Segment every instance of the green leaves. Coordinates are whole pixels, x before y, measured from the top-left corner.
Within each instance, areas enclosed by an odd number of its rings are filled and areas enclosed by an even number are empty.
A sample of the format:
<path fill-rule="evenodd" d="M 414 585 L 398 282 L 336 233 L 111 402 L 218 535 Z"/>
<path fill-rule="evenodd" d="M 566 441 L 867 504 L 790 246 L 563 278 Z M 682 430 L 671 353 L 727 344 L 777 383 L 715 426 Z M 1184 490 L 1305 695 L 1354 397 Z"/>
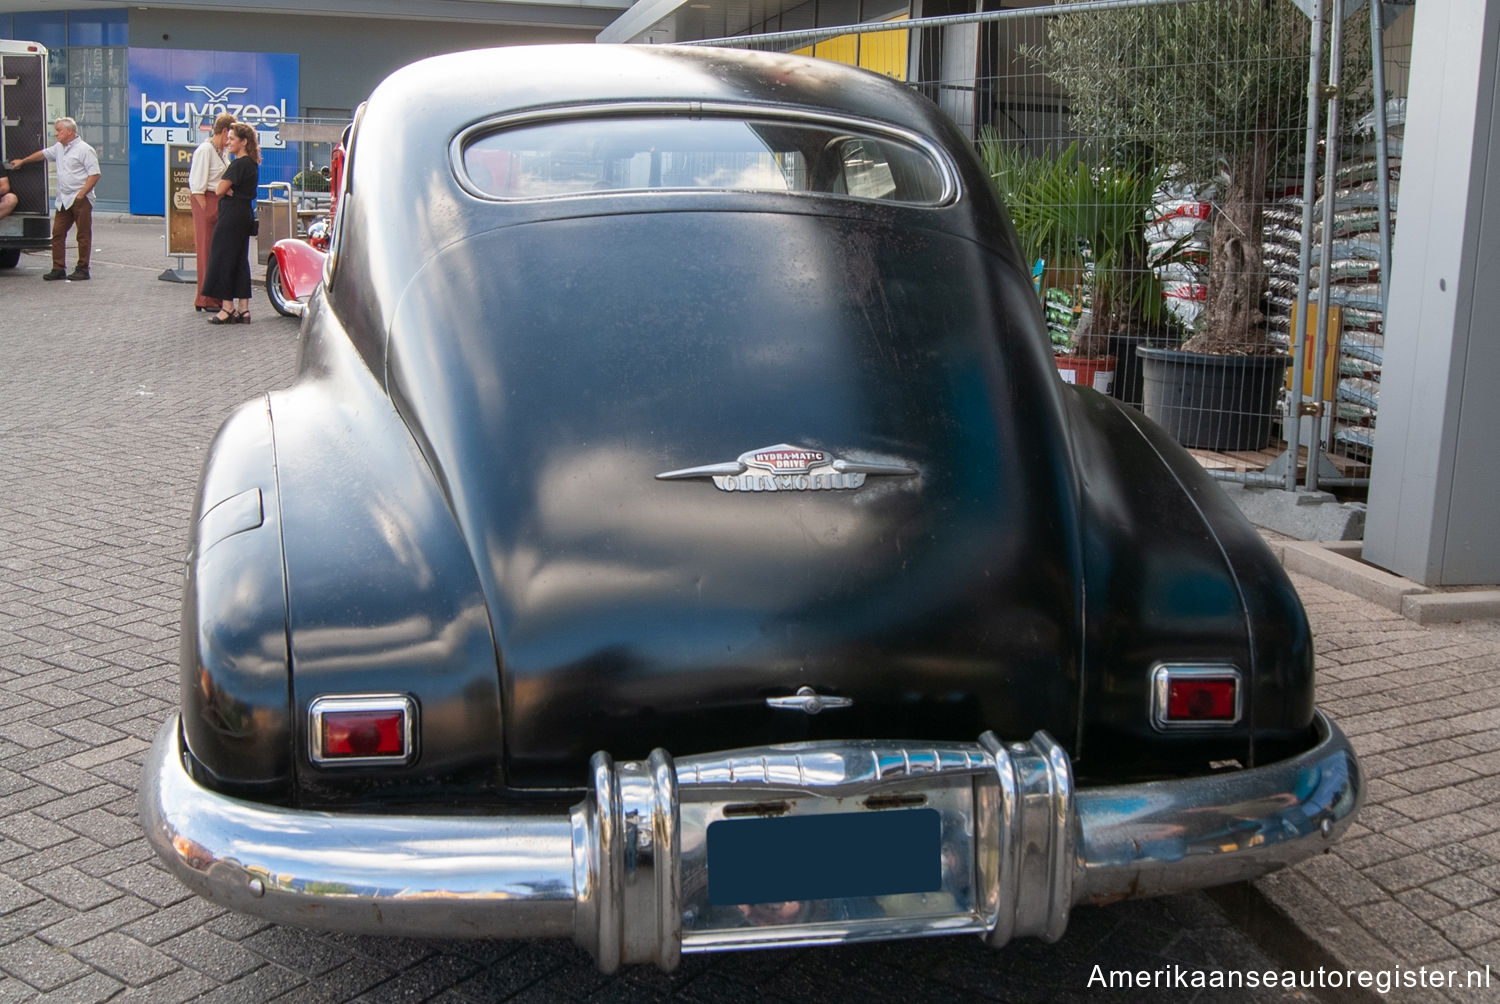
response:
<path fill-rule="evenodd" d="M 1055 283 L 1077 284 L 1088 288 L 1095 315 L 1117 330 L 1156 326 L 1164 320 L 1159 284 L 1147 265 L 1144 235 L 1165 170 L 1128 160 L 1121 164 L 1098 163 L 1086 156 L 1077 141 L 1060 150 L 1049 149 L 1038 155 L 1000 140 L 992 131 L 982 134 L 978 151 L 1013 219 L 1029 264 L 1043 258 Z"/>

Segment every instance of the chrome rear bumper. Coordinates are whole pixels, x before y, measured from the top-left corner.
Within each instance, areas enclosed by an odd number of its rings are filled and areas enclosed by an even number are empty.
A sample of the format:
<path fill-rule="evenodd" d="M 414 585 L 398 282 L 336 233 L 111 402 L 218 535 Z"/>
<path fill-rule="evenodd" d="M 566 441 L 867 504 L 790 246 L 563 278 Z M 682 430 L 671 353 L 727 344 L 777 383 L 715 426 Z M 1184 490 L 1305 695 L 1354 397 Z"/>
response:
<path fill-rule="evenodd" d="M 973 931 L 997 946 L 1018 935 L 1059 938 L 1073 903 L 1155 895 L 1252 878 L 1317 852 L 1344 831 L 1363 795 L 1358 764 L 1344 735 L 1319 712 L 1315 747 L 1282 763 L 1201 778 L 1077 790 L 1066 753 L 1041 731 L 1026 743 L 1002 743 L 988 732 L 975 744 L 810 743 L 674 759 L 659 749 L 646 761 L 615 763 L 603 752 L 593 757 L 589 794 L 566 815 L 402 816 L 298 811 L 227 798 L 197 785 L 186 772 L 177 719 L 164 724 L 145 764 L 140 795 L 141 821 L 151 844 L 183 884 L 214 903 L 279 922 L 351 932 L 442 937 L 573 937 L 609 972 L 623 963 L 653 962 L 670 971 L 685 951 L 885 939 Z M 710 827 L 741 820 L 800 819 L 824 832 L 859 833 L 868 813 L 918 813 L 941 857 L 941 877 L 919 892 L 871 887 L 828 899 L 740 905 L 714 895 L 709 880 Z M 830 868 L 838 870 L 841 848 L 824 848 Z M 749 861 L 775 875 L 781 861 Z M 848 853 L 870 851 L 855 839 Z M 720 848 L 721 876 L 730 872 Z"/>

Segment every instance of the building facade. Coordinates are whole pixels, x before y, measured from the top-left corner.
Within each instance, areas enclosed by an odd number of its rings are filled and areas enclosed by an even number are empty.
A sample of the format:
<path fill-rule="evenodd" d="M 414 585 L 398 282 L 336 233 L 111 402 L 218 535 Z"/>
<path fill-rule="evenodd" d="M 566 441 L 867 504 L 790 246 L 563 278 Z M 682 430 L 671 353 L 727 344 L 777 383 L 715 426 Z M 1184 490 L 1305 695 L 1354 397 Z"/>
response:
<path fill-rule="evenodd" d="M 402 65 L 435 54 L 484 46 L 592 41 L 599 30 L 617 17 L 629 2 L 514 3 L 441 0 L 396 4 L 323 4 L 323 9 L 345 8 L 341 14 L 313 16 L 297 13 L 291 4 L 276 14 L 238 4 L 157 4 L 149 7 L 59 10 L 48 4 L 0 1 L 0 37 L 40 42 L 49 49 L 48 115 L 75 117 L 82 135 L 98 152 L 102 174 L 96 197 L 100 211 L 160 214 L 165 187 L 163 150 L 167 142 L 195 142 L 210 108 L 240 104 L 244 117 L 279 140 L 284 123 L 344 123 L 379 81 Z M 290 176 L 325 152 L 299 149 L 280 155 L 274 141 L 267 152 L 268 177 Z"/>

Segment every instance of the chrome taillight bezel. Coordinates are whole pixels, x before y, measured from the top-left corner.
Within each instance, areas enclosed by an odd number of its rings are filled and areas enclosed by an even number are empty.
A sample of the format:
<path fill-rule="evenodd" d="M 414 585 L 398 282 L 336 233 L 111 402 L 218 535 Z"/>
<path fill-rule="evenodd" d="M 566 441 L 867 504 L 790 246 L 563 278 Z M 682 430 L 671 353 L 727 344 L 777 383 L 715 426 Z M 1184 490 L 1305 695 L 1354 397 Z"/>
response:
<path fill-rule="evenodd" d="M 1244 677 L 1239 668 L 1232 663 L 1158 663 L 1150 670 L 1150 716 L 1152 727 L 1159 731 L 1210 730 L 1228 729 L 1239 724 L 1243 717 L 1244 691 Z M 1170 686 L 1172 682 L 1193 679 L 1231 679 L 1234 685 L 1233 713 L 1231 718 L 1179 720 L 1168 717 Z"/>
<path fill-rule="evenodd" d="M 367 766 L 371 765 L 398 766 L 413 763 L 417 754 L 417 702 L 408 694 L 363 694 L 359 695 L 326 695 L 313 699 L 308 708 L 309 758 L 313 764 L 323 767 Z M 369 756 L 329 756 L 324 747 L 324 717 L 333 713 L 388 713 L 398 711 L 403 713 L 402 752 L 397 754 L 381 754 Z"/>

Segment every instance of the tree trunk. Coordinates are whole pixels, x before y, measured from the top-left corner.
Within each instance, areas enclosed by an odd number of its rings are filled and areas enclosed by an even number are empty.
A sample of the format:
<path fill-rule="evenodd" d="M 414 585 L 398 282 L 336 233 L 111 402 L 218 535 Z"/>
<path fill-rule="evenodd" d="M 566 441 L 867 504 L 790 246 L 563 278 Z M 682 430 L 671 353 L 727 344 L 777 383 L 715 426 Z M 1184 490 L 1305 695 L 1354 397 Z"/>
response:
<path fill-rule="evenodd" d="M 1229 166 L 1212 231 L 1206 308 L 1197 334 L 1183 345 L 1184 350 L 1218 354 L 1258 355 L 1272 351 L 1260 306 L 1267 278 L 1263 254 L 1262 208 L 1274 138 L 1270 131 L 1262 131 L 1246 153 Z"/>

